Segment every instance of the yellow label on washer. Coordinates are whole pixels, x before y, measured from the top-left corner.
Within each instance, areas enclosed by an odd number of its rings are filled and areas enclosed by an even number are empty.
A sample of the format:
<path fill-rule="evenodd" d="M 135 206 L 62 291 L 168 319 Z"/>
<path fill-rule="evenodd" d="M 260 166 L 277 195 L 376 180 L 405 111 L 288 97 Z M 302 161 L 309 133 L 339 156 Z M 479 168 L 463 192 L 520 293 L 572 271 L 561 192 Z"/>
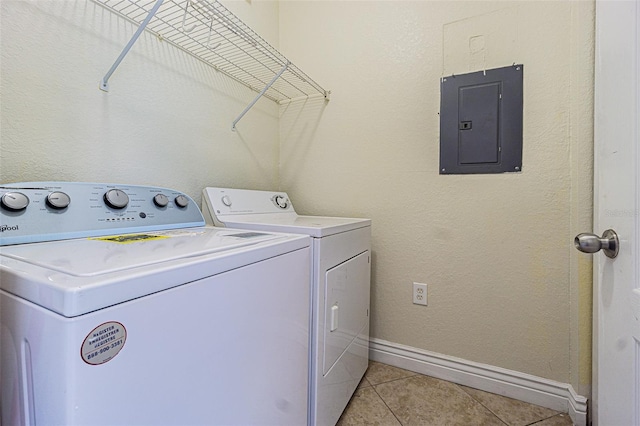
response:
<path fill-rule="evenodd" d="M 138 234 L 127 234 L 129 235 L 110 236 L 106 237 L 102 237 L 90 238 L 93 240 L 112 242 L 122 244 L 126 244 L 144 241 L 156 240 L 169 238 L 168 236 L 162 235 Z"/>

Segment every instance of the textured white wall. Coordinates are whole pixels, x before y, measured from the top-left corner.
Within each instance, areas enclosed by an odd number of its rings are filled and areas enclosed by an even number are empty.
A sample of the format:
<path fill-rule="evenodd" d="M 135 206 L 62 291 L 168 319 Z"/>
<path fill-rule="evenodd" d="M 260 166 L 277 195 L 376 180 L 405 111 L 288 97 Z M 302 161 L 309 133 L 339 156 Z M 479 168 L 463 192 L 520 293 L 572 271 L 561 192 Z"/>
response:
<path fill-rule="evenodd" d="M 144 34 L 111 79 L 111 92 L 100 92 L 97 84 L 134 31 L 134 27 L 88 0 L 24 1 L 0 0 L 0 182 L 35 180 L 104 181 L 162 185 L 185 191 L 199 202 L 202 186 L 215 185 L 265 189 L 279 186 L 289 192 L 303 213 L 372 217 L 373 225 L 372 334 L 379 338 L 570 383 L 582 394 L 588 393 L 590 356 L 590 262 L 575 254 L 571 241 L 575 234 L 591 227 L 593 6 L 592 2 L 330 1 L 224 1 L 228 7 L 333 94 L 329 105 L 317 98 L 277 107 L 269 101 L 260 101 L 239 124 L 237 134 L 230 131 L 231 122 L 255 94 L 149 34 Z M 477 176 L 438 176 L 439 78 L 445 75 L 512 64 L 525 63 L 524 170 L 521 174 Z M 411 281 L 430 283 L 429 307 L 411 305 Z"/>
<path fill-rule="evenodd" d="M 593 3 L 587 2 L 381 1 L 286 1 L 280 5 L 280 46 L 282 51 L 333 93 L 327 106 L 313 102 L 293 104 L 281 109 L 281 189 L 287 190 L 303 213 L 372 217 L 373 223 L 372 335 L 377 338 L 573 384 L 582 394 L 588 393 L 590 367 L 590 263 L 577 261 L 571 243 L 580 226 L 589 229 L 591 218 L 592 134 Z M 442 76 L 510 65 L 524 63 L 524 141 L 523 172 L 516 174 L 439 176 L 439 81 Z M 429 306 L 411 305 L 412 281 L 429 283 Z"/>
<path fill-rule="evenodd" d="M 238 124 L 236 133 L 231 131 L 231 123 L 256 94 L 148 33 L 143 34 L 110 80 L 110 91 L 106 93 L 98 89 L 98 84 L 135 30 L 134 26 L 89 0 L 25 1 L 1 0 L 1 79 L 0 182 L 47 180 L 94 181 L 166 186 L 186 192 L 200 202 L 201 189 L 210 184 L 270 189 L 278 185 L 278 109 L 276 103 L 262 99 Z M 257 1 L 252 4 L 245 2 L 224 2 L 236 13 L 272 44 L 278 46 L 278 3 Z"/>

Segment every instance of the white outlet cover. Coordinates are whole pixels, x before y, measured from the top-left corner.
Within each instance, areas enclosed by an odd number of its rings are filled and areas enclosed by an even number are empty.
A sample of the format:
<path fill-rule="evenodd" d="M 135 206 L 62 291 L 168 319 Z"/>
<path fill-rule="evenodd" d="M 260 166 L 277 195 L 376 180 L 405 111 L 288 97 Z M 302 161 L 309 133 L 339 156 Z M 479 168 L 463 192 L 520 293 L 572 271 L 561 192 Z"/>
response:
<path fill-rule="evenodd" d="M 413 303 L 421 305 L 427 305 L 427 284 L 413 282 Z"/>

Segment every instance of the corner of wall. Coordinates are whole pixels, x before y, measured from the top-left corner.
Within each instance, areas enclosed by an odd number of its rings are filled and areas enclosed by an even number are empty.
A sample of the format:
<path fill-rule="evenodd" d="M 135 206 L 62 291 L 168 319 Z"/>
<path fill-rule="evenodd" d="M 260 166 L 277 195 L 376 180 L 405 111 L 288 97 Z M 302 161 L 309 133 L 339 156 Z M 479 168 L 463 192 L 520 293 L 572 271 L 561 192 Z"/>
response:
<path fill-rule="evenodd" d="M 571 83 L 570 94 L 571 98 L 570 125 L 571 202 L 570 229 L 572 235 L 593 230 L 593 95 L 594 79 L 593 66 L 594 62 L 595 10 L 595 2 L 571 2 Z M 569 243 L 567 248 L 570 252 L 570 320 L 571 384 L 579 394 L 590 396 L 591 391 L 592 309 L 592 258 L 579 252 Z"/>

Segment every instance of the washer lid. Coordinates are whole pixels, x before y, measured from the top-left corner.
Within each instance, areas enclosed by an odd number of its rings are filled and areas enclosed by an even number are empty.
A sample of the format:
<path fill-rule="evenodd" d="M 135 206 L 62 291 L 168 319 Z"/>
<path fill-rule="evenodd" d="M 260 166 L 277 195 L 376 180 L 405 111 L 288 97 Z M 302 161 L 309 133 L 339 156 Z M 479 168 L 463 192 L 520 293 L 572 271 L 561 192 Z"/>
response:
<path fill-rule="evenodd" d="M 260 231 L 266 231 L 305 234 L 315 238 L 319 238 L 353 230 L 364 227 L 371 226 L 371 220 L 367 219 L 332 217 L 314 216 L 302 216 L 295 214 L 269 214 L 247 215 L 236 215 L 219 218 L 225 226 Z"/>
<path fill-rule="evenodd" d="M 208 227 L 203 227 L 139 234 L 131 234 L 0 247 L 0 289 L 8 292 L 66 316 L 75 316 L 176 286 L 308 246 L 310 239 L 300 236 Z"/>

